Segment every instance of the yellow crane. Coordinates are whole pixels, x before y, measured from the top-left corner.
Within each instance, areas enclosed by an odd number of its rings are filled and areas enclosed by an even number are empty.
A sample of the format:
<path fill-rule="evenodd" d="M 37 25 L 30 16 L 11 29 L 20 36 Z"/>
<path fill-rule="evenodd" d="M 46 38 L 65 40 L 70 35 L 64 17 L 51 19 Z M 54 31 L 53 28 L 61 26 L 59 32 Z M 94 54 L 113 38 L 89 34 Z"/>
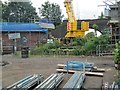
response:
<path fill-rule="evenodd" d="M 85 31 L 88 31 L 89 29 L 89 23 L 87 22 L 83 22 L 85 21 L 81 22 L 81 29 L 79 29 L 81 30 L 77 29 L 77 21 L 75 17 L 74 12 L 72 5 L 72 0 L 65 0 L 64 3 L 64 4 L 66 8 L 66 12 L 68 17 L 67 28 L 67 34 L 64 36 L 67 38 L 71 38 L 80 37 L 84 37 L 85 33 Z"/>

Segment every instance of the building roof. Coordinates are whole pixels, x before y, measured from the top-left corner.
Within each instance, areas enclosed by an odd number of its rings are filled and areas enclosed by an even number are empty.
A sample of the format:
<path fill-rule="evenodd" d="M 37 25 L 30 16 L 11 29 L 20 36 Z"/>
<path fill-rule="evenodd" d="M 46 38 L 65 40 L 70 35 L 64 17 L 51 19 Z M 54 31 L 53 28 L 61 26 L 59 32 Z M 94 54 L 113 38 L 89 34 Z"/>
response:
<path fill-rule="evenodd" d="M 115 23 L 113 24 L 119 23 L 119 20 L 112 20 L 108 21 L 108 24 L 112 24 Z"/>
<path fill-rule="evenodd" d="M 116 4 L 112 5 L 109 5 L 110 8 L 118 8 L 118 5 Z"/>
<path fill-rule="evenodd" d="M 53 22 L 48 21 L 44 20 L 39 20 L 39 24 L 42 28 L 53 29 L 51 30 L 55 29 L 55 24 L 54 26 Z"/>
<path fill-rule="evenodd" d="M 6 32 L 18 32 L 16 31 L 21 32 L 47 32 L 49 31 L 43 28 L 39 25 L 35 23 L 23 23 L 9 22 L 0 22 L 0 26 L 2 30 L 0 31 L 4 32 L 8 31 Z"/>

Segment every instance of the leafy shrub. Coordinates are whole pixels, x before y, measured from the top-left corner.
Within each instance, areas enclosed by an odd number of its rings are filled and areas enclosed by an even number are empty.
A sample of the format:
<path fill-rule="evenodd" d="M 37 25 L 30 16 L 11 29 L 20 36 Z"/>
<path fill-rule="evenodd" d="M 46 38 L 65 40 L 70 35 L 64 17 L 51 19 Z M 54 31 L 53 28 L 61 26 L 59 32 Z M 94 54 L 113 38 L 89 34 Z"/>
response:
<path fill-rule="evenodd" d="M 116 75 L 115 80 L 115 84 L 117 85 L 120 79 L 120 70 L 118 70 L 118 75 Z"/>
<path fill-rule="evenodd" d="M 114 62 L 117 63 L 118 63 L 118 62 L 120 59 L 120 45 L 117 43 L 116 42 L 115 48 L 113 52 L 114 56 Z"/>
<path fill-rule="evenodd" d="M 76 49 L 72 52 L 75 54 L 72 55 L 80 55 L 80 50 Z"/>
<path fill-rule="evenodd" d="M 31 55 L 47 55 L 51 53 L 48 53 L 52 50 L 50 49 L 57 49 L 61 46 L 63 45 L 61 44 L 60 44 L 56 41 L 55 40 L 53 44 L 42 44 L 38 46 L 40 47 L 37 47 L 31 50 Z"/>
<path fill-rule="evenodd" d="M 96 37 L 92 31 L 91 33 L 89 33 L 83 38 L 75 38 L 72 40 L 74 41 L 66 45 L 66 48 L 65 45 L 60 43 L 56 40 L 52 43 L 54 44 L 43 44 L 38 46 L 40 47 L 37 47 L 31 50 L 31 54 L 36 55 L 52 54 L 54 53 L 55 54 L 59 54 L 61 55 L 62 54 L 63 56 L 64 52 L 68 52 L 64 54 L 68 54 L 66 55 L 70 54 L 68 55 L 88 55 L 95 54 L 96 50 L 96 48 L 98 45 L 102 46 L 104 46 L 100 49 L 103 50 L 109 49 L 109 47 L 105 48 L 107 47 L 103 45 L 108 44 L 109 40 L 109 36 L 106 34 L 101 35 L 100 37 Z M 60 48 L 61 46 L 65 47 L 65 48 L 69 50 L 67 51 L 68 50 L 64 51 L 61 49 Z M 73 46 L 75 50 L 71 51 L 70 52 L 71 48 L 70 50 L 69 47 L 73 48 Z M 50 52 L 54 52 L 52 53 Z"/>

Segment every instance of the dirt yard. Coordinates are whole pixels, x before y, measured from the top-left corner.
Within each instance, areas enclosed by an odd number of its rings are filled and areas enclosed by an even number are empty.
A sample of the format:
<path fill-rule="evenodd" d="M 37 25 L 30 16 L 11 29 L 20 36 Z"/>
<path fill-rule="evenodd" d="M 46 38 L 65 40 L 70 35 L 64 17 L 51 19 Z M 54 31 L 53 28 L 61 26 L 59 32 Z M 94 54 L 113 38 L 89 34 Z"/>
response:
<path fill-rule="evenodd" d="M 84 61 L 93 62 L 95 65 L 96 66 L 100 68 L 105 68 L 104 77 L 88 76 L 87 77 L 85 81 L 85 86 L 83 86 L 87 89 L 94 88 L 100 88 L 102 80 L 104 81 L 102 82 L 109 82 L 111 84 L 113 81 L 117 73 L 114 67 L 113 59 L 114 58 L 110 56 L 104 57 L 98 57 L 90 56 L 86 57 L 74 56 L 41 56 L 36 56 L 24 59 L 23 58 L 12 55 L 3 55 L 2 60 L 5 61 L 9 62 L 9 64 L 5 66 L 2 67 L 2 81 L 3 87 L 6 87 L 31 74 L 41 74 L 46 78 L 52 74 L 52 73 L 56 73 L 57 64 L 65 63 L 67 61 Z M 66 82 L 66 75 L 65 73 L 65 78 L 63 82 L 59 87 L 63 87 Z M 71 76 L 70 74 L 69 77 Z"/>

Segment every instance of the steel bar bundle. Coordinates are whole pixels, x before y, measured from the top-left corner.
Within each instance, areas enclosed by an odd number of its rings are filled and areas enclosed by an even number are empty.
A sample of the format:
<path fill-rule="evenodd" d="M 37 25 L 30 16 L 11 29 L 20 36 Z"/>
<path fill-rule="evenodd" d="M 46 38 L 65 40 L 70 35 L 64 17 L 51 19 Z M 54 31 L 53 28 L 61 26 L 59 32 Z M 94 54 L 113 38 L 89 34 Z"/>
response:
<path fill-rule="evenodd" d="M 81 72 L 75 72 L 65 85 L 64 84 L 63 90 L 70 90 L 68 89 L 73 90 L 77 89 L 78 90 L 79 89 L 80 90 L 81 86 L 82 88 L 86 75 L 85 77 L 85 73 Z"/>
<path fill-rule="evenodd" d="M 63 80 L 64 78 L 64 74 L 62 73 L 58 74 L 53 74 L 51 75 L 45 80 L 34 89 L 36 90 L 52 90 L 56 89 Z"/>
<path fill-rule="evenodd" d="M 25 90 L 29 89 L 36 84 L 37 84 L 41 83 L 44 79 L 42 75 L 40 74 L 41 75 L 33 74 L 35 75 L 30 75 L 19 81 L 15 83 L 8 87 L 6 88 L 9 90 L 16 90 L 17 88 L 17 90 L 21 89 Z"/>

